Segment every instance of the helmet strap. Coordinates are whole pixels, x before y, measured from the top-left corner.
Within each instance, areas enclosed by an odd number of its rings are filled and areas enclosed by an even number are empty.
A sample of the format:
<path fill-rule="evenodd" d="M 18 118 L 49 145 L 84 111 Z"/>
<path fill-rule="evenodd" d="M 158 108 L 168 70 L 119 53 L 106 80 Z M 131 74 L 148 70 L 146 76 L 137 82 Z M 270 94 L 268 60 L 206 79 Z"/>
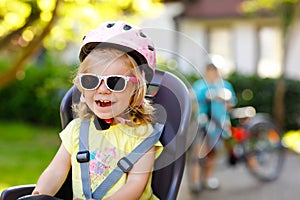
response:
<path fill-rule="evenodd" d="M 80 102 L 85 103 L 86 103 L 86 100 L 83 94 L 81 92 L 80 101 Z"/>

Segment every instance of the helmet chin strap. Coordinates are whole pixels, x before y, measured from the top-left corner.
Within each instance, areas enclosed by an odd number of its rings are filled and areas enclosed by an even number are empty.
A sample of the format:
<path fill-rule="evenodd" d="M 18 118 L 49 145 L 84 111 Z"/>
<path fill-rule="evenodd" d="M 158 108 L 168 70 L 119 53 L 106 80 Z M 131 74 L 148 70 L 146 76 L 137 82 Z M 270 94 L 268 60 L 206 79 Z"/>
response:
<path fill-rule="evenodd" d="M 114 118 L 119 121 L 121 124 L 125 124 L 126 122 L 130 122 L 131 120 L 123 118 L 123 117 L 118 116 Z"/>

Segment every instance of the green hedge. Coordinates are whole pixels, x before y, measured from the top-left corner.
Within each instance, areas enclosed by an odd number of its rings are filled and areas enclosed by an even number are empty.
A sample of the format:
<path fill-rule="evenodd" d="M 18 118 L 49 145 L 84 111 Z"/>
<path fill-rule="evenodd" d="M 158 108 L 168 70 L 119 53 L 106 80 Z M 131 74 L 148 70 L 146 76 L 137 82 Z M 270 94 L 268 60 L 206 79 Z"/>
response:
<path fill-rule="evenodd" d="M 50 62 L 46 63 L 41 64 L 41 63 L 31 66 L 26 70 L 24 79 L 18 80 L 6 87 L 0 89 L 0 119 L 9 120 L 24 121 L 52 126 L 60 126 L 59 106 L 63 96 L 71 85 L 71 75 L 74 71 L 74 67 L 60 66 Z"/>
<path fill-rule="evenodd" d="M 300 127 L 300 81 L 291 80 L 287 80 L 286 84 L 287 88 L 286 94 L 285 97 L 285 111 L 286 121 L 286 125 L 288 128 L 288 130 L 298 130 Z"/>
<path fill-rule="evenodd" d="M 276 79 L 271 79 L 267 78 L 263 79 L 256 76 L 248 76 L 233 74 L 227 79 L 232 83 L 235 90 L 237 94 L 238 102 L 238 106 L 246 106 L 251 105 L 256 108 L 257 112 L 263 112 L 268 113 L 272 116 L 273 114 L 274 96 L 276 84 Z M 300 123 L 300 82 L 296 80 L 290 80 L 285 80 L 286 84 L 285 103 L 285 129 L 288 130 L 299 129 Z M 252 92 L 252 99 L 251 97 Z"/>

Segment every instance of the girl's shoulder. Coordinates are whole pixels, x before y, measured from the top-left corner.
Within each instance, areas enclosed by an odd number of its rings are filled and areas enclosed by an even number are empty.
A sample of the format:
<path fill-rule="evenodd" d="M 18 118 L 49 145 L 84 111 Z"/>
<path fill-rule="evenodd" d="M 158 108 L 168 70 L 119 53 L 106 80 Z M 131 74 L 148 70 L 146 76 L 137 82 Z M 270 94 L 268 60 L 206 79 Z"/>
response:
<path fill-rule="evenodd" d="M 76 118 L 71 121 L 69 123 L 66 127 L 67 128 L 79 128 L 81 124 L 82 120 L 80 118 Z"/>
<path fill-rule="evenodd" d="M 153 131 L 153 127 L 152 124 L 148 123 L 147 124 L 139 125 L 135 127 L 134 126 L 136 134 L 139 136 L 146 136 L 150 135 Z"/>
<path fill-rule="evenodd" d="M 68 123 L 66 127 L 62 130 L 62 132 L 70 134 L 78 134 L 78 132 L 79 132 L 82 121 L 80 118 L 76 118 L 74 119 Z"/>

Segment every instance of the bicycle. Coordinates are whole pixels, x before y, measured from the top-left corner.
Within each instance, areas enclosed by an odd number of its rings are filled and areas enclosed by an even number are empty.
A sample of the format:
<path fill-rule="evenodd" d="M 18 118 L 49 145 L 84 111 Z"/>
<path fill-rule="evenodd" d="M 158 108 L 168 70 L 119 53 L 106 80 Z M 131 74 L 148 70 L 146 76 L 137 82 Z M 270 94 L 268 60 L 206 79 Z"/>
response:
<path fill-rule="evenodd" d="M 232 166 L 242 161 L 245 164 L 248 172 L 260 181 L 265 182 L 270 182 L 276 180 L 279 176 L 283 166 L 285 155 L 285 150 L 282 144 L 282 134 L 280 130 L 267 114 L 257 114 L 254 108 L 250 106 L 247 107 L 235 108 L 230 111 L 230 119 L 232 123 L 231 128 L 230 144 L 231 148 L 227 153 L 230 158 L 229 162 Z M 200 192 L 202 189 L 204 172 L 204 168 L 206 160 L 204 155 L 199 152 L 199 145 L 203 144 L 204 134 L 203 129 L 199 129 L 197 134 L 187 152 L 187 172 L 189 188 L 191 192 L 196 193 Z M 200 184 L 196 189 L 194 184 L 193 186 L 192 168 L 195 164 L 199 165 L 200 180 Z"/>

